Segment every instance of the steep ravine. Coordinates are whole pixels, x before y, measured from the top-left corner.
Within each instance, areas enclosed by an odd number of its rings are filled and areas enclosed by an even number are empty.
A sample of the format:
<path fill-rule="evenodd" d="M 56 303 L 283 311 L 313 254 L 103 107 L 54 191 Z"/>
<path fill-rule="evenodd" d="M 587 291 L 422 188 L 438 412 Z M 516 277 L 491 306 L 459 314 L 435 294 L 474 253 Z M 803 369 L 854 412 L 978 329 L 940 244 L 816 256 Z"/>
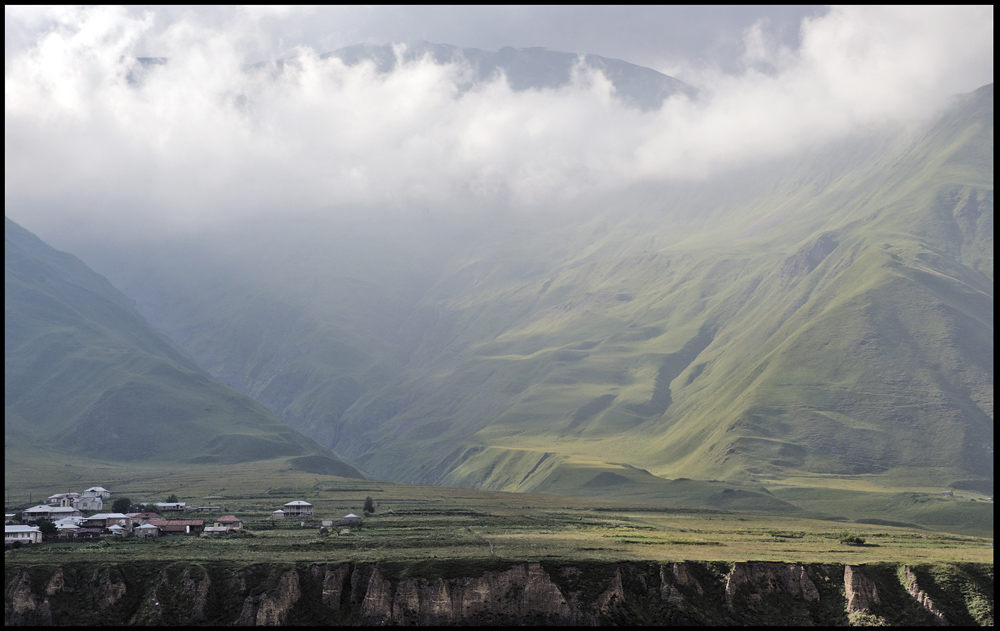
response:
<path fill-rule="evenodd" d="M 5 625 L 165 625 L 446 624 L 576 624 L 837 625 L 860 624 L 917 625 L 993 625 L 993 564 L 934 564 L 907 566 L 894 564 L 838 565 L 735 562 L 507 563 L 495 560 L 487 562 L 296 564 L 260 564 L 241 566 L 223 562 L 84 564 L 5 566 Z"/>

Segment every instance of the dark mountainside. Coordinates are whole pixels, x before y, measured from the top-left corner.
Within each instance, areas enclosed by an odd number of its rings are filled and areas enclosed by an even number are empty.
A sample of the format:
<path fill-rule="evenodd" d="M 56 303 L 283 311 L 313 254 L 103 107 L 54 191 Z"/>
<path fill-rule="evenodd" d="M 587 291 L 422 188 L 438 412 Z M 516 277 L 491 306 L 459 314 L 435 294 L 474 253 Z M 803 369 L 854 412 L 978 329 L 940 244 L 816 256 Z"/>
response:
<path fill-rule="evenodd" d="M 621 624 L 634 625 L 874 625 L 878 626 L 993 625 L 993 569 L 991 564 L 857 565 L 790 564 L 773 562 L 581 563 L 506 563 L 444 562 L 436 564 L 260 564 L 244 566 L 209 561 L 202 563 L 128 562 L 116 565 L 5 566 L 5 625 L 294 625 L 298 624 L 569 625 Z"/>
<path fill-rule="evenodd" d="M 380 214 L 381 220 L 311 216 L 194 239 L 152 243 L 75 243 L 71 248 L 135 300 L 138 311 L 209 374 L 271 408 L 285 422 L 359 465 L 377 479 L 564 494 L 669 497 L 664 478 L 693 478 L 738 483 L 859 489 L 962 488 L 993 493 L 993 91 L 992 84 L 962 97 L 926 128 L 844 140 L 809 154 L 771 161 L 695 184 L 646 183 L 614 195 L 589 199 L 575 215 L 525 216 L 500 211 L 461 218 L 433 208 Z M 566 81 L 575 56 L 536 49 L 460 52 L 478 63 L 481 78 L 502 67 L 512 84 L 528 88 Z M 363 58 L 391 65 L 386 47 L 355 47 L 332 53 L 352 64 Z M 408 52 L 445 60 L 459 50 L 425 43 Z M 872 500 L 858 517 L 884 518 L 885 502 Z M 959 523 L 946 516 L 928 524 Z M 682 89 L 664 78 L 663 89 Z"/>
<path fill-rule="evenodd" d="M 53 249 L 12 221 L 5 218 L 5 461 L 23 460 L 46 450 L 98 460 L 193 463 L 229 463 L 290 457 L 292 465 L 353 477 L 362 475 L 321 446 L 291 430 L 260 404 L 213 380 L 149 327 L 127 298 L 75 257 Z"/>

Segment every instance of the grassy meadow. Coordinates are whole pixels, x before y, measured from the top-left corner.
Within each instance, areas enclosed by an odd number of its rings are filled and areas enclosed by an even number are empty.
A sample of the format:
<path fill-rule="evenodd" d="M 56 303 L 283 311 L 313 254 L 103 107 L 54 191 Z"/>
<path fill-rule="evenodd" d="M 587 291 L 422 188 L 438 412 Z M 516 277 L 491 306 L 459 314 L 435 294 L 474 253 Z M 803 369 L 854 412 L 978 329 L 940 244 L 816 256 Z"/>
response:
<path fill-rule="evenodd" d="M 245 534 L 224 536 L 171 536 L 149 541 L 129 540 L 82 543 L 56 543 L 6 552 L 6 563 L 118 562 L 140 560 L 263 562 L 446 562 L 450 560 L 515 561 L 556 561 L 683 560 L 734 561 L 755 560 L 840 563 L 901 562 L 992 562 L 991 539 L 879 524 L 850 523 L 794 516 L 679 507 L 658 503 L 396 484 L 318 475 L 290 469 L 284 461 L 199 467 L 184 471 L 143 466 L 125 468 L 114 466 L 63 477 L 52 474 L 31 491 L 34 503 L 50 494 L 100 484 L 114 492 L 112 498 L 128 497 L 134 502 L 164 501 L 171 492 L 190 506 L 219 505 L 220 513 L 185 513 L 183 517 L 209 520 L 221 514 L 235 514 L 246 522 Z M 321 520 L 336 520 L 351 512 L 362 515 L 364 501 L 370 495 L 378 507 L 359 527 L 318 535 Z M 316 515 L 303 526 L 299 520 L 271 522 L 270 512 L 297 498 L 314 504 Z M 7 511 L 27 505 L 25 491 L 13 488 L 8 474 Z M 839 542 L 845 531 L 865 539 L 864 546 L 847 545 Z M 78 465 L 67 464 L 67 473 Z"/>

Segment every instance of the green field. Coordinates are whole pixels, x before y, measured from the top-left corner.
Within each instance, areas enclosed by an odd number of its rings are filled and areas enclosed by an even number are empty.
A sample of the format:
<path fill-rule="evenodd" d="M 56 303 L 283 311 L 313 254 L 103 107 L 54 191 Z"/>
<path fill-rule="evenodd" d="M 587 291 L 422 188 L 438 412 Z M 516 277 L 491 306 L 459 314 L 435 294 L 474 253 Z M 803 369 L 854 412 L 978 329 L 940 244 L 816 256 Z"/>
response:
<path fill-rule="evenodd" d="M 53 478 L 31 491 L 36 501 L 54 492 L 99 483 L 135 503 L 162 501 L 172 492 L 189 505 L 220 505 L 221 513 L 186 513 L 184 517 L 209 520 L 219 514 L 235 514 L 246 522 L 246 534 L 225 536 L 169 536 L 146 542 L 134 539 L 76 544 L 56 543 L 6 552 L 6 563 L 62 563 L 74 561 L 193 560 L 345 562 L 479 559 L 484 561 L 583 560 L 602 561 L 633 560 L 778 561 L 844 563 L 992 562 L 990 539 L 888 525 L 853 523 L 792 516 L 680 507 L 636 501 L 554 496 L 387 483 L 317 475 L 291 470 L 280 461 L 204 468 L 191 472 L 141 467 L 126 470 L 112 466 L 58 482 Z M 350 512 L 360 515 L 367 496 L 376 501 L 377 509 L 361 526 L 323 536 L 317 534 L 321 520 L 336 520 Z M 286 502 L 302 498 L 314 505 L 317 513 L 302 526 L 299 521 L 271 522 L 270 513 Z M 838 541 L 845 530 L 866 540 L 863 546 L 846 545 Z M 7 485 L 9 512 L 12 500 L 28 499 Z"/>

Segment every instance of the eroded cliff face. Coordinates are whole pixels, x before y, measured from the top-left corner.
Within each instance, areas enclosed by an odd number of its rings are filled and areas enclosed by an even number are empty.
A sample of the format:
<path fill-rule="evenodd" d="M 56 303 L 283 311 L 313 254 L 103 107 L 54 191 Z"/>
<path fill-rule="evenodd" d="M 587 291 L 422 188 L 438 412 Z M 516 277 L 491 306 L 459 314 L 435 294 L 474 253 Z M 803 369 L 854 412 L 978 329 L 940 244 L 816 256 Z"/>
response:
<path fill-rule="evenodd" d="M 381 563 L 235 565 L 224 563 L 140 563 L 5 567 L 5 625 L 233 625 L 350 624 L 370 625 L 647 624 L 787 624 L 993 625 L 993 568 L 991 564 L 941 564 L 918 566 L 879 564 L 852 566 L 760 562 L 596 563 L 480 563 L 470 561 L 429 564 Z"/>

